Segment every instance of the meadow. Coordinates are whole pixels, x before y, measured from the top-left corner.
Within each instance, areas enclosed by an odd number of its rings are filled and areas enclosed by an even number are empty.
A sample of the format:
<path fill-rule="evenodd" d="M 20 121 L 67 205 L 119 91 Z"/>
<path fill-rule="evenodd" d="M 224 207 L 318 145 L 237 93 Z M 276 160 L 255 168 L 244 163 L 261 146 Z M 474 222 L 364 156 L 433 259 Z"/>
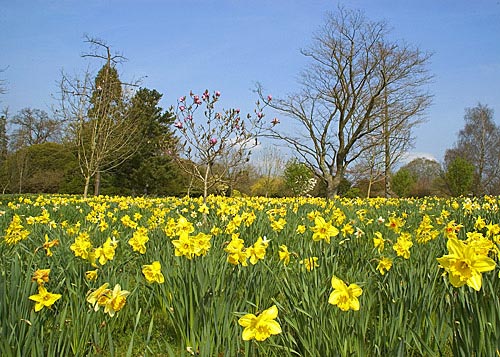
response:
<path fill-rule="evenodd" d="M 498 266 L 500 237 L 500 198 L 487 196 L 481 198 L 351 199 L 223 197 L 209 196 L 205 204 L 200 198 L 141 198 L 100 196 L 87 199 L 63 195 L 41 196 L 0 196 L 0 356 L 368 356 L 500 356 L 500 282 Z"/>

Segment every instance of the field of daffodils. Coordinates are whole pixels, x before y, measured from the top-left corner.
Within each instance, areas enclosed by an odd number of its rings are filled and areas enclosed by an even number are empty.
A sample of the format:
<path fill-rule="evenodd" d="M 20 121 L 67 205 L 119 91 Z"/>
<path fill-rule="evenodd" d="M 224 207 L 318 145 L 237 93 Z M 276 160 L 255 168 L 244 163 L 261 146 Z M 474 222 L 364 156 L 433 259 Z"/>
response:
<path fill-rule="evenodd" d="M 201 198 L 142 198 L 101 196 L 87 199 L 65 195 L 39 196 L 0 196 L 0 356 L 380 356 L 500 356 L 500 282 L 498 264 L 500 252 L 500 198 L 351 199 L 222 197 L 209 196 L 205 203 Z"/>

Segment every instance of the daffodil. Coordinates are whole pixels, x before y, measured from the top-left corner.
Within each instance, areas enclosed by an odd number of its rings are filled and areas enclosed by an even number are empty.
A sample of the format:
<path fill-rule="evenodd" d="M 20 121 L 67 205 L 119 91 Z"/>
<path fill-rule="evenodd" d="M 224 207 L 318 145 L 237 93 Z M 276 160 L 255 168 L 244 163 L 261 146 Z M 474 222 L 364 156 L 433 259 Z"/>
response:
<path fill-rule="evenodd" d="M 315 242 L 316 241 L 323 239 L 328 243 L 330 243 L 330 238 L 339 235 L 339 230 L 330 223 L 332 222 L 326 222 L 321 216 L 317 216 L 314 220 L 316 225 L 310 228 L 314 232 L 312 238 Z"/>
<path fill-rule="evenodd" d="M 384 249 L 384 245 L 385 241 L 381 233 L 380 232 L 376 232 L 374 233 L 375 237 L 373 238 L 373 242 L 376 249 L 377 247 L 378 252 L 381 253 Z"/>
<path fill-rule="evenodd" d="M 285 266 L 289 264 L 290 260 L 290 254 L 286 245 L 280 245 L 279 258 L 281 262 L 282 260 Z"/>
<path fill-rule="evenodd" d="M 36 302 L 35 307 L 35 312 L 36 312 L 40 311 L 43 307 L 48 307 L 52 306 L 55 302 L 56 301 L 61 298 L 62 294 L 57 294 L 49 293 L 43 285 L 39 285 L 38 288 L 38 294 L 29 296 L 29 299 L 34 301 Z"/>
<path fill-rule="evenodd" d="M 94 311 L 98 311 L 100 307 L 100 306 L 104 306 L 109 298 L 109 295 L 111 291 L 112 290 L 108 289 L 109 283 L 105 283 L 98 288 L 94 290 L 90 290 L 87 294 L 87 296 L 86 301 L 91 304 L 94 310 Z"/>
<path fill-rule="evenodd" d="M 175 256 L 184 256 L 189 259 L 192 259 L 195 254 L 194 244 L 193 246 L 194 241 L 191 238 L 187 232 L 182 232 L 177 240 L 173 240 L 171 241 L 175 248 Z"/>
<path fill-rule="evenodd" d="M 403 258 L 408 259 L 410 258 L 410 249 L 413 245 L 413 243 L 411 239 L 411 235 L 408 233 L 401 233 L 401 234 L 398 238 L 396 243 L 393 246 L 393 250 L 395 251 L 398 256 L 402 256 Z"/>
<path fill-rule="evenodd" d="M 211 247 L 211 241 L 212 235 L 203 233 L 202 231 L 195 236 L 191 237 L 192 245 L 194 254 L 197 256 L 202 256 L 206 255 L 208 251 Z"/>
<path fill-rule="evenodd" d="M 95 270 L 87 271 L 85 273 L 85 278 L 90 281 L 94 281 L 96 280 L 98 275 L 97 276 L 98 271 L 96 268 Z"/>
<path fill-rule="evenodd" d="M 142 254 L 145 254 L 146 250 L 146 246 L 145 244 L 149 241 L 148 232 L 147 228 L 143 227 L 138 227 L 136 231 L 133 233 L 133 237 L 128 241 L 129 245 L 131 245 L 133 250 L 138 252 Z"/>
<path fill-rule="evenodd" d="M 229 243 L 223 250 L 228 253 L 227 261 L 231 264 L 236 265 L 248 266 L 247 259 L 247 255 L 246 250 L 244 246 L 244 241 L 236 235 L 234 235 Z"/>
<path fill-rule="evenodd" d="M 74 253 L 75 256 L 80 257 L 83 259 L 88 259 L 90 253 L 92 249 L 92 243 L 91 243 L 89 234 L 86 232 L 82 232 L 76 237 L 74 242 L 70 247 L 70 248 Z"/>
<path fill-rule="evenodd" d="M 296 233 L 299 234 L 303 234 L 306 230 L 306 226 L 304 225 L 298 225 L 296 229 Z"/>
<path fill-rule="evenodd" d="M 100 264 L 103 265 L 107 263 L 107 261 L 112 260 L 114 259 L 115 251 L 118 245 L 118 241 L 113 237 L 113 239 L 112 240 L 109 236 L 106 241 L 103 245 L 102 247 L 98 247 L 95 251 L 95 259 L 98 259 Z"/>
<path fill-rule="evenodd" d="M 449 253 L 437 259 L 440 264 L 448 273 L 451 284 L 455 287 L 460 287 L 466 284 L 477 291 L 481 290 L 482 282 L 482 275 L 481 273 L 495 269 L 495 261 L 483 254 L 478 254 L 476 250 L 471 246 L 460 240 L 452 238 L 447 241 L 447 246 Z"/>
<path fill-rule="evenodd" d="M 253 339 L 260 341 L 264 341 L 272 335 L 278 334 L 282 332 L 281 327 L 277 321 L 275 321 L 278 315 L 278 310 L 275 304 L 271 307 L 263 311 L 257 316 L 253 314 L 246 314 L 238 320 L 239 325 L 245 328 L 242 334 L 242 339 L 246 341 Z"/>
<path fill-rule="evenodd" d="M 143 265 L 142 269 L 142 273 L 143 273 L 147 281 L 151 283 L 155 282 L 160 283 L 164 283 L 164 277 L 161 271 L 161 265 L 159 261 L 154 261 L 152 264 L 148 265 Z"/>
<path fill-rule="evenodd" d="M 303 264 L 308 272 L 312 271 L 315 267 L 319 267 L 318 261 L 318 257 L 309 257 L 298 262 L 301 264 Z"/>
<path fill-rule="evenodd" d="M 267 245 L 268 247 L 268 242 L 263 240 L 262 237 L 259 237 L 252 247 L 250 247 L 246 250 L 247 254 L 247 259 L 248 257 L 252 265 L 255 265 L 259 260 L 264 259 L 266 253 Z"/>
<path fill-rule="evenodd" d="M 112 318 L 116 312 L 120 311 L 124 306 L 126 302 L 126 297 L 131 293 L 126 290 L 122 290 L 120 285 L 116 284 L 109 298 L 106 302 L 104 306 L 104 313 L 108 313 Z"/>
<path fill-rule="evenodd" d="M 49 269 L 39 269 L 34 272 L 32 277 L 32 281 L 36 281 L 38 285 L 43 285 L 44 283 L 49 281 L 49 275 L 51 270 Z"/>
<path fill-rule="evenodd" d="M 13 216 L 12 220 L 6 230 L 6 235 L 5 233 L 4 239 L 7 244 L 15 244 L 22 240 L 26 239 L 30 233 L 29 231 L 25 230 L 21 223 L 21 217 L 17 214 Z"/>
<path fill-rule="evenodd" d="M 354 233 L 354 227 L 349 223 L 348 223 L 344 225 L 344 226 L 341 230 L 342 233 L 344 237 L 346 237 Z"/>
<path fill-rule="evenodd" d="M 271 227 L 274 231 L 279 232 L 284 229 L 284 227 L 286 224 L 286 220 L 280 217 L 278 220 L 271 220 Z"/>
<path fill-rule="evenodd" d="M 360 306 L 358 298 L 362 293 L 362 289 L 358 285 L 354 284 L 347 285 L 344 281 L 334 276 L 333 275 L 331 282 L 334 291 L 330 294 L 328 302 L 333 305 L 337 306 L 343 311 L 347 311 L 351 309 L 356 311 L 359 310 Z"/>
<path fill-rule="evenodd" d="M 392 268 L 392 260 L 388 258 L 384 257 L 382 257 L 379 261 L 378 265 L 377 266 L 377 270 L 379 270 L 380 274 L 383 275 Z"/>
<path fill-rule="evenodd" d="M 43 248 L 45 249 L 47 257 L 48 256 L 52 256 L 53 254 L 50 248 L 59 245 L 59 240 L 57 239 L 51 241 L 50 242 L 47 234 L 45 234 L 45 243 L 43 244 Z"/>
<path fill-rule="evenodd" d="M 404 226 L 405 223 L 401 218 L 392 216 L 392 217 L 389 218 L 389 222 L 387 223 L 386 224 L 387 227 L 391 229 L 396 233 L 398 233 L 400 232 L 400 228 Z"/>

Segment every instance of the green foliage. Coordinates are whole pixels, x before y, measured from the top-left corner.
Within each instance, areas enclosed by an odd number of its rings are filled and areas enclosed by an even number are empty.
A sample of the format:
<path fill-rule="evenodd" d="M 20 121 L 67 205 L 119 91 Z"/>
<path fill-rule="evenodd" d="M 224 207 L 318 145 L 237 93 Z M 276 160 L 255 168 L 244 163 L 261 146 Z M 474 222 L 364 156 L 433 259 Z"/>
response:
<path fill-rule="evenodd" d="M 119 112 L 123 108 L 122 85 L 116 68 L 108 61 L 99 71 L 96 76 L 94 88 L 90 102 L 92 106 L 88 112 L 89 117 L 98 120 L 102 120 L 107 118 L 112 120 Z"/>
<path fill-rule="evenodd" d="M 409 196 L 414 184 L 416 183 L 414 176 L 407 168 L 402 168 L 396 172 L 392 177 L 391 185 L 394 192 L 400 197 L 407 197 Z"/>
<path fill-rule="evenodd" d="M 67 146 L 60 144 L 47 142 L 42 144 L 37 144 L 22 148 L 8 155 L 3 165 L 3 173 L 5 178 L 6 188 L 6 192 L 56 193 L 62 192 L 71 193 L 76 192 L 68 189 L 67 183 L 74 179 L 78 164 L 76 158 Z"/>
<path fill-rule="evenodd" d="M 172 160 L 172 151 L 178 138 L 174 137 L 171 126 L 175 117 L 170 111 L 165 111 L 158 105 L 163 95 L 157 91 L 144 88 L 140 88 L 131 99 L 131 105 L 127 113 L 129 120 L 135 121 L 140 128 L 138 141 L 133 144 L 138 146 L 134 154 L 118 167 L 110 172 L 107 179 L 103 183 L 103 193 L 142 195 L 142 194 L 157 195 L 179 195 L 182 191 L 181 184 L 183 180 L 181 172 Z"/>
<path fill-rule="evenodd" d="M 450 192 L 453 196 L 457 196 L 466 195 L 471 192 L 472 186 L 474 179 L 474 171 L 475 169 L 473 165 L 465 159 L 460 157 L 456 157 L 448 166 L 445 175 L 445 181 L 448 188 Z"/>
<path fill-rule="evenodd" d="M 316 183 L 313 173 L 309 167 L 303 163 L 299 162 L 295 157 L 287 162 L 285 167 L 284 174 L 285 182 L 286 186 L 295 196 L 304 195 L 311 191 L 314 187 Z"/>

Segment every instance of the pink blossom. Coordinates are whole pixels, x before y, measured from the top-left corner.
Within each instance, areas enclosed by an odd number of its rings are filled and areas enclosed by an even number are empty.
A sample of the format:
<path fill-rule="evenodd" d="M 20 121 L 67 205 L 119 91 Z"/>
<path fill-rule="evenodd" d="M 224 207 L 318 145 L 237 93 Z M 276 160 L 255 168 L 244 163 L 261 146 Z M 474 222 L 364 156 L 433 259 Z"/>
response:
<path fill-rule="evenodd" d="M 180 129 L 184 128 L 183 127 L 183 126 L 182 122 L 176 122 L 175 121 L 174 126 Z"/>
<path fill-rule="evenodd" d="M 240 109 L 238 108 L 236 109 L 235 110 L 236 113 L 240 113 Z"/>
<path fill-rule="evenodd" d="M 217 138 L 211 138 L 210 140 L 210 144 L 213 145 L 215 145 L 217 142 Z"/>
<path fill-rule="evenodd" d="M 199 97 L 198 95 L 195 95 L 193 98 L 194 103 L 198 105 L 202 103 L 202 102 Z"/>
<path fill-rule="evenodd" d="M 216 91 L 215 94 L 216 97 L 219 97 L 221 95 L 220 91 Z"/>
<path fill-rule="evenodd" d="M 179 102 L 181 102 L 181 103 L 185 101 L 186 97 L 187 96 L 183 96 L 179 98 Z"/>
<path fill-rule="evenodd" d="M 264 115 L 262 112 L 258 112 L 257 115 L 257 116 L 260 120 Z"/>
<path fill-rule="evenodd" d="M 182 111 L 186 110 L 185 109 L 185 106 L 181 105 L 180 107 L 179 105 L 179 110 Z"/>
<path fill-rule="evenodd" d="M 280 123 L 279 119 L 275 117 L 271 122 L 273 125 L 279 124 Z"/>
<path fill-rule="evenodd" d="M 270 102 L 272 99 L 272 95 L 268 95 L 267 98 L 268 101 Z"/>
<path fill-rule="evenodd" d="M 185 123 L 187 121 L 191 121 L 192 119 L 192 115 L 189 115 L 185 117 L 184 119 Z"/>

